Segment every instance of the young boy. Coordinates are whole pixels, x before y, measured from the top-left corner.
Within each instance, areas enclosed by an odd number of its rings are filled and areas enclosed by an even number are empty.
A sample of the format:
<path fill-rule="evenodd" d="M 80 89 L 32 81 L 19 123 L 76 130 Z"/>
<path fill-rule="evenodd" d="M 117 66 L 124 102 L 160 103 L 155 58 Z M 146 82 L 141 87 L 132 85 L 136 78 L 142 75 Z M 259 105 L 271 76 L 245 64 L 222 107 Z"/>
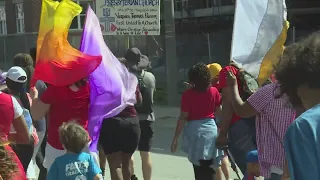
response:
<path fill-rule="evenodd" d="M 248 152 L 247 157 L 247 176 L 243 179 L 250 180 L 260 180 L 260 174 L 258 158 L 258 152 L 257 150 L 253 150 L 253 151 Z"/>
<path fill-rule="evenodd" d="M 71 122 L 69 123 L 65 123 L 59 128 L 59 132 L 60 140 L 66 150 L 66 154 L 57 158 L 56 158 L 49 171 L 47 178 L 47 180 L 102 180 L 101 170 L 96 163 L 91 155 L 82 151 L 89 142 L 89 136 L 85 129 L 76 123 Z"/>

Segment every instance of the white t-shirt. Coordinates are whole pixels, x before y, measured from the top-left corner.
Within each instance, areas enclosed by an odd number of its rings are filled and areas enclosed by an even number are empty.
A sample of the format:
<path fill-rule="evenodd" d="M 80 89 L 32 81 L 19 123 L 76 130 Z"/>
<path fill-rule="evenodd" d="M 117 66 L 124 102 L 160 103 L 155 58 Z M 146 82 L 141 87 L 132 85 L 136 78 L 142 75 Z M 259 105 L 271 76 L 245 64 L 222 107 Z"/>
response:
<path fill-rule="evenodd" d="M 14 112 L 14 119 L 18 118 L 19 117 L 23 114 L 23 110 L 21 106 L 17 100 L 12 96 L 11 96 L 13 104 Z"/>

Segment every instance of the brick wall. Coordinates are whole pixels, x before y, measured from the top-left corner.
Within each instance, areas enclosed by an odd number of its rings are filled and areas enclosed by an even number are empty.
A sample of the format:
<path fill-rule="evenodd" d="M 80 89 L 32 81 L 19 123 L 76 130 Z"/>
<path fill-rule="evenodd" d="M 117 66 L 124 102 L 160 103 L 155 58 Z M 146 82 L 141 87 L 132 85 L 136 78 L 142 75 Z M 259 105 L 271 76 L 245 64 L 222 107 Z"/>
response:
<path fill-rule="evenodd" d="M 15 3 L 18 3 L 23 2 L 24 12 L 24 16 L 25 32 L 38 32 L 40 18 L 41 6 L 41 0 L 5 0 L 5 6 L 7 22 L 7 33 L 10 34 L 15 34 L 17 31 L 16 24 L 16 20 Z"/>
<path fill-rule="evenodd" d="M 40 20 L 41 6 L 41 0 L 24 0 L 24 9 L 25 27 L 25 32 L 38 32 L 39 24 Z"/>
<path fill-rule="evenodd" d="M 5 5 L 6 17 L 7 29 L 7 33 L 10 34 L 15 34 L 17 32 L 16 27 L 16 19 L 15 10 L 15 6 L 12 0 L 5 0 Z"/>

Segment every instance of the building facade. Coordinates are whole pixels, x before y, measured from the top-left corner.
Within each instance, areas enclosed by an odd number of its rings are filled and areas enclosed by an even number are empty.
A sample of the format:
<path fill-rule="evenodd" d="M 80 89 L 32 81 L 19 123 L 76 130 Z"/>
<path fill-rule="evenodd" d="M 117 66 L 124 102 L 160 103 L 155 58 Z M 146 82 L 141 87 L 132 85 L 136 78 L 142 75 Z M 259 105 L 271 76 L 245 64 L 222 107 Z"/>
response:
<path fill-rule="evenodd" d="M 41 8 L 41 0 L 2 0 L 0 3 L 0 34 L 3 35 L 8 34 L 12 34 L 31 33 L 38 32 L 40 18 Z M 75 30 L 81 30 L 84 22 L 85 16 L 85 10 L 89 4 L 93 7 L 93 0 L 76 0 L 76 2 L 82 6 L 84 10 L 80 15 L 75 18 L 71 25 L 70 29 Z"/>
<path fill-rule="evenodd" d="M 175 10 L 177 57 L 179 64 L 179 68 L 187 68 L 196 62 L 201 61 L 206 63 L 211 62 L 218 62 L 225 65 L 229 61 L 235 4 L 236 0 L 173 0 Z M 40 20 L 41 0 L 0 0 L 0 68 L 8 67 L 14 55 L 20 52 L 28 52 L 30 48 L 36 45 L 37 34 Z M 288 12 L 288 18 L 291 24 L 288 34 L 288 43 L 292 42 L 305 35 L 320 28 L 320 23 L 318 20 L 320 17 L 320 0 L 287 0 Z M 163 53 L 164 35 L 159 36 L 105 36 L 104 38 L 110 48 L 116 56 L 121 56 L 125 51 L 129 47 L 135 46 L 140 48 L 142 52 L 152 57 L 157 57 L 162 60 L 157 64 L 164 65 L 165 61 L 161 58 Z M 84 11 L 78 16 L 73 21 L 70 28 L 69 39 L 70 44 L 75 47 L 79 47 L 81 32 L 85 17 L 85 10 L 89 4 L 94 8 L 94 1 L 100 0 L 73 0 L 83 7 Z"/>

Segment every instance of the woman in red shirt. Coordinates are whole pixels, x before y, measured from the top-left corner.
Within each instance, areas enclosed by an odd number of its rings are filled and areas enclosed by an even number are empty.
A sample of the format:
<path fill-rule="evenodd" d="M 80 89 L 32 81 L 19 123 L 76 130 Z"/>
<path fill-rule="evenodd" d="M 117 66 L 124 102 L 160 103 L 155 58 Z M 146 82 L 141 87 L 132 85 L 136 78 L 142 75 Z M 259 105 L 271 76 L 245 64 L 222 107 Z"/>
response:
<path fill-rule="evenodd" d="M 139 120 L 136 109 L 133 105 L 129 105 L 117 115 L 103 120 L 100 132 L 99 142 L 108 160 L 111 178 L 113 180 L 118 180 L 122 179 L 126 180 L 131 179 L 136 179 L 133 175 L 133 167 L 131 167 L 130 162 L 132 156 L 138 146 L 139 141 L 140 137 L 140 129 Z M 138 62 L 132 63 L 124 58 L 119 58 L 119 61 L 123 64 L 128 68 L 138 64 Z M 135 95 L 136 95 L 137 104 L 142 104 L 142 99 L 141 94 L 139 88 L 137 87 Z M 133 76 L 135 74 L 130 74 Z"/>
<path fill-rule="evenodd" d="M 47 133 L 48 131 L 47 143 L 45 152 L 44 167 L 49 169 L 56 158 L 64 154 L 65 152 L 63 147 L 59 140 L 58 131 L 59 128 L 64 122 L 75 121 L 87 130 L 88 120 L 89 96 L 89 84 L 86 79 L 82 79 L 77 82 L 71 85 L 67 86 L 57 86 L 49 85 L 45 92 L 44 92 L 39 100 L 37 96 L 33 99 L 33 105 L 31 109 L 32 116 L 34 120 L 40 120 L 48 111 L 49 120 Z M 37 94 L 37 90 L 33 87 L 30 92 Z M 88 147 L 85 151 L 89 152 Z"/>
<path fill-rule="evenodd" d="M 0 112 L 1 116 L 0 121 L 0 132 L 1 142 L 0 149 L 8 154 L 5 155 L 10 155 L 10 159 L 14 162 L 15 166 L 14 172 L 10 172 L 10 169 L 6 169 L 2 164 L 0 168 L 1 170 L 1 175 L 3 179 L 10 180 L 26 180 L 26 177 L 23 166 L 17 156 L 9 145 L 9 141 L 21 144 L 28 144 L 30 141 L 29 131 L 25 120 L 23 114 L 23 110 L 16 99 L 10 95 L 4 93 L 0 91 Z M 9 134 L 11 123 L 15 129 L 17 133 L 13 134 Z M 1 161 L 0 164 L 5 163 Z M 4 160 L 2 157 L 0 160 Z M 9 176 L 11 178 L 5 178 Z"/>
<path fill-rule="evenodd" d="M 182 130 L 184 130 L 182 147 L 183 151 L 187 153 L 189 161 L 193 164 L 196 180 L 203 180 L 214 179 L 215 171 L 212 165 L 218 165 L 217 160 L 222 157 L 223 154 L 221 150 L 217 150 L 215 146 L 215 140 L 218 133 L 218 129 L 214 120 L 221 109 L 220 105 L 221 97 L 218 91 L 215 87 L 211 87 L 211 78 L 209 70 L 205 64 L 199 63 L 190 68 L 188 75 L 189 77 L 189 83 L 193 86 L 183 93 L 181 101 L 181 112 L 176 128 L 171 148 L 172 153 L 176 151 L 179 136 Z"/>

